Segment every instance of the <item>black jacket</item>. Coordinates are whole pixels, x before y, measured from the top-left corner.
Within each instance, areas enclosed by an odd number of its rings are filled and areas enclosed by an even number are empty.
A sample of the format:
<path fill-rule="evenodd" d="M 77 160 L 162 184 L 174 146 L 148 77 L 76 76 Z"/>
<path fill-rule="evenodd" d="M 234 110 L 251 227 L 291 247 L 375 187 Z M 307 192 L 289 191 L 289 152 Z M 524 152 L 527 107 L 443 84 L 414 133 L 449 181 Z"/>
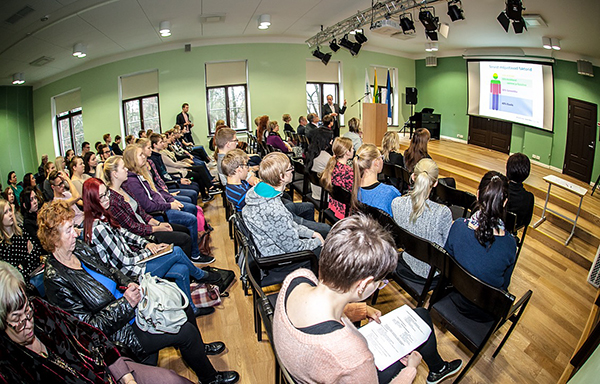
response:
<path fill-rule="evenodd" d="M 46 293 L 49 302 L 72 314 L 81 320 L 101 330 L 110 340 L 128 347 L 140 360 L 146 355 L 129 322 L 135 315 L 135 310 L 123 296 L 117 300 L 107 289 L 84 270 L 77 270 L 66 267 L 52 256 L 48 256 L 44 278 Z M 78 240 L 74 252 L 75 256 L 88 268 L 109 278 L 116 282 L 118 286 L 127 286 L 132 280 L 113 267 L 105 265 L 88 245 Z"/>

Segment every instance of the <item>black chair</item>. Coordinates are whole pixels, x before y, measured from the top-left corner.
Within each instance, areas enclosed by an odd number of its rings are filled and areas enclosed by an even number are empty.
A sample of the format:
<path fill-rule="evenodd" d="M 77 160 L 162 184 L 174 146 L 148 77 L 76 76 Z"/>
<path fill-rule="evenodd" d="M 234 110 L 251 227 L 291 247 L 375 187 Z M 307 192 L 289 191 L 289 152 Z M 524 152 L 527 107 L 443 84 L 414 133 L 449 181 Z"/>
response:
<path fill-rule="evenodd" d="M 282 151 L 278 149 L 271 145 L 267 144 L 266 143 L 266 148 L 268 153 L 276 152 L 280 152 Z"/>
<path fill-rule="evenodd" d="M 476 196 L 469 192 L 459 190 L 448 186 L 440 182 L 436 186 L 433 193 L 438 202 L 447 206 L 452 210 L 453 221 L 460 217 L 467 218 L 472 214 L 476 204 Z"/>
<path fill-rule="evenodd" d="M 517 245 L 517 249 L 516 258 L 517 260 L 521 251 L 527 231 L 528 225 L 517 226 L 517 216 L 514 212 L 507 211 L 506 216 L 504 222 L 506 230 L 512 234 L 515 238 Z M 519 231 L 522 230 L 521 236 L 519 238 Z"/>
<path fill-rule="evenodd" d="M 400 192 L 402 187 L 401 183 L 401 179 L 398 178 L 396 174 L 396 165 L 391 163 L 384 162 L 382 172 L 384 179 L 385 184 L 394 185 L 392 186 L 396 187 Z"/>
<path fill-rule="evenodd" d="M 293 178 L 291 183 L 288 186 L 293 200 L 293 191 L 297 192 L 302 198 L 304 190 L 304 165 L 302 160 L 297 160 L 293 159 L 291 162 L 294 168 Z"/>
<path fill-rule="evenodd" d="M 319 213 L 319 221 L 321 221 L 323 212 L 327 207 L 325 203 L 327 195 L 327 191 L 321 187 L 321 193 L 318 199 L 313 198 L 312 193 L 308 187 L 311 184 L 318 186 L 321 186 L 320 182 L 320 178 L 316 171 L 305 171 L 304 177 L 303 196 L 303 201 L 307 201 L 312 203 L 315 208 Z"/>
<path fill-rule="evenodd" d="M 411 173 L 405 168 L 401 166 L 397 165 L 395 165 L 395 175 L 397 180 L 401 181 L 401 184 L 399 189 L 402 194 L 405 194 L 409 189 L 412 184 L 411 175 Z"/>
<path fill-rule="evenodd" d="M 515 296 L 501 289 L 490 286 L 472 275 L 463 268 L 448 254 L 440 283 L 433 293 L 428 310 L 429 310 L 433 319 L 439 322 L 474 354 L 453 383 L 458 383 L 474 363 L 492 335 L 508 321 L 512 323 L 506 334 L 492 355 L 495 358 L 516 326 L 532 295 L 532 291 L 528 290 L 519 300 L 515 302 Z M 453 300 L 460 294 L 466 299 L 491 315 L 493 319 L 487 322 L 479 322 L 466 317 L 459 312 Z"/>
<path fill-rule="evenodd" d="M 352 195 L 351 191 L 349 191 L 341 187 L 336 185 L 332 185 L 332 190 L 328 194 L 331 198 L 345 205 L 344 217 L 349 216 L 350 212 Z M 322 222 L 327 222 L 327 221 L 333 225 L 339 220 L 331 209 L 327 208 L 323 211 Z"/>

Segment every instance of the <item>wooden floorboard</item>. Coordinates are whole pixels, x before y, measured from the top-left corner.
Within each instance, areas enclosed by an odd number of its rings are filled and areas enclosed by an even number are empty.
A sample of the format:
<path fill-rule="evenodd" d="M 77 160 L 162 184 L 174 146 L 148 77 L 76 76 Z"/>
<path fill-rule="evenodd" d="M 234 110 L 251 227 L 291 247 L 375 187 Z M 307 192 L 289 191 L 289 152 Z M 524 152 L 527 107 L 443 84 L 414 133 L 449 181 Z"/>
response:
<path fill-rule="evenodd" d="M 536 238 L 528 237 L 519 258 L 509 290 L 518 298 L 530 288 L 534 293 L 532 299 L 518 326 L 495 360 L 490 357 L 508 328 L 506 324 L 493 338 L 462 382 L 467 383 L 556 383 L 571 356 L 587 320 L 596 291 L 586 280 L 588 271 Z M 262 342 L 257 341 L 253 328 L 252 299 L 244 295 L 239 280 L 230 289 L 231 296 L 225 299 L 214 315 L 197 319 L 205 341 L 222 340 L 228 345 L 228 352 L 220 356 L 210 358 L 217 369 L 235 369 L 242 375 L 241 383 L 270 384 L 274 382 L 274 363 L 272 351 L 264 333 Z M 239 270 L 234 260 L 233 244 L 228 235 L 228 229 L 221 197 L 204 206 L 205 214 L 214 228 L 213 237 L 214 254 L 217 260 L 214 266 L 233 269 L 239 277 Z M 444 359 L 462 358 L 465 362 L 471 355 L 450 333 L 436 325 L 435 329 L 440 353 Z M 394 282 L 381 291 L 376 307 L 386 313 L 404 304 L 415 305 Z M 507 155 L 491 156 L 486 149 L 466 148 L 461 150 L 478 167 L 482 169 L 489 167 L 503 172 L 502 156 Z M 164 349 L 160 355 L 160 366 L 167 367 L 191 379 L 196 378 L 181 361 L 180 356 L 174 349 Z M 427 368 L 424 362 L 419 368 L 415 383 L 426 383 Z"/>

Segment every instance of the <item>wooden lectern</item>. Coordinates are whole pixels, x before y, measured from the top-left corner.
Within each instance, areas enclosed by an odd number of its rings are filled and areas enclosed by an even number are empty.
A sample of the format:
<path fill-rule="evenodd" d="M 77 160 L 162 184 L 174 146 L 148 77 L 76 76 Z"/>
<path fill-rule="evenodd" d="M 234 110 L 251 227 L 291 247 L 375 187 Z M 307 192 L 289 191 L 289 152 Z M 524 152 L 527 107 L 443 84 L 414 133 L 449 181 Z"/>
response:
<path fill-rule="evenodd" d="M 363 119 L 361 123 L 363 134 L 363 142 L 376 145 L 376 146 L 380 147 L 382 142 L 383 137 L 387 131 L 388 126 L 387 121 L 387 104 L 377 103 L 363 103 Z"/>

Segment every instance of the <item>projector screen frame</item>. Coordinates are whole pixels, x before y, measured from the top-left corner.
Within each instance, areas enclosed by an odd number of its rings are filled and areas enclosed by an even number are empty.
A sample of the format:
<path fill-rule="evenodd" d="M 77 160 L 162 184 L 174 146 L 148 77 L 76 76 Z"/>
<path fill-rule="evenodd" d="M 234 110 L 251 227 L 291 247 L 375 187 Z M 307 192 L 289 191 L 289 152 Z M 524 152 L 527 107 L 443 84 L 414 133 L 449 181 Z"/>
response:
<path fill-rule="evenodd" d="M 507 122 L 512 124 L 516 124 L 540 130 L 549 133 L 554 134 L 555 102 L 555 87 L 554 68 L 555 60 L 551 58 L 533 57 L 518 57 L 496 56 L 476 56 L 478 55 L 468 56 L 463 56 L 466 62 L 467 82 L 467 116 L 473 116 Z M 537 64 L 542 66 L 542 70 L 545 66 L 550 69 L 551 83 L 552 87 L 551 98 L 551 113 L 549 117 L 552 121 L 549 129 L 532 125 L 517 121 L 502 118 L 495 116 L 489 116 L 478 113 L 471 112 L 471 75 L 469 71 L 469 63 L 475 63 L 479 64 L 481 62 L 496 62 L 532 64 Z M 479 103 L 477 103 L 478 111 L 480 110 Z M 479 96 L 479 90 L 476 95 Z M 546 93 L 546 88 L 543 92 Z M 477 80 L 479 85 L 479 78 Z"/>

